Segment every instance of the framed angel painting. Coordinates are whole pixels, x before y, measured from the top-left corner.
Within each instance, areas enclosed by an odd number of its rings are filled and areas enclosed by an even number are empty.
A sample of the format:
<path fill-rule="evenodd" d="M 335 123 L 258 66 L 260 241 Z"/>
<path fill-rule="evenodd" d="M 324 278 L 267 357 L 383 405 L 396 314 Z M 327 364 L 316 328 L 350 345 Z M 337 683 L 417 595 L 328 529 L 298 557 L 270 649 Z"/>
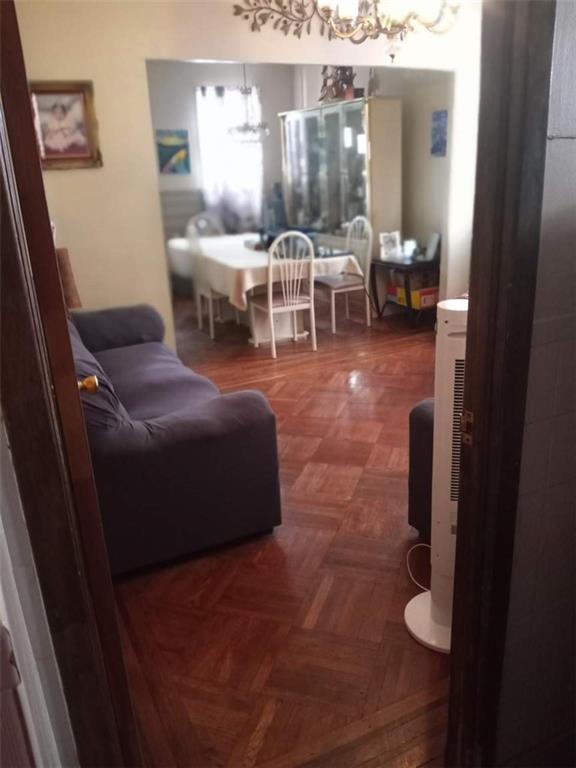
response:
<path fill-rule="evenodd" d="M 72 82 L 66 81 L 40 82 L 30 82 L 30 88 L 35 125 L 43 169 L 66 169 L 99 167 L 103 164 L 98 142 L 97 127 L 94 105 L 93 87 L 91 82 L 83 81 Z"/>

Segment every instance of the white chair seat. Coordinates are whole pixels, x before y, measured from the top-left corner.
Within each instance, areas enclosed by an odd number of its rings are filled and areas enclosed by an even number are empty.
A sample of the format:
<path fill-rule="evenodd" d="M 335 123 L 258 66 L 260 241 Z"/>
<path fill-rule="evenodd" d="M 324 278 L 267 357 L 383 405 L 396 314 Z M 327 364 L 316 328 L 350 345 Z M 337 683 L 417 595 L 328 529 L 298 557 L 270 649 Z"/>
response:
<path fill-rule="evenodd" d="M 326 287 L 333 291 L 344 290 L 355 288 L 360 289 L 364 288 L 364 277 L 361 275 L 341 274 L 339 275 L 330 275 L 320 276 L 315 278 L 315 283 Z"/>
<path fill-rule="evenodd" d="M 274 292 L 272 299 L 272 308 L 278 308 L 283 307 L 287 311 L 296 311 L 300 308 L 308 308 L 310 303 L 310 296 L 306 293 L 301 293 L 299 294 L 297 303 L 288 304 L 285 300 L 284 295 L 280 292 Z M 267 311 L 269 305 L 267 294 L 263 293 L 252 297 L 249 302 L 257 308 Z"/>

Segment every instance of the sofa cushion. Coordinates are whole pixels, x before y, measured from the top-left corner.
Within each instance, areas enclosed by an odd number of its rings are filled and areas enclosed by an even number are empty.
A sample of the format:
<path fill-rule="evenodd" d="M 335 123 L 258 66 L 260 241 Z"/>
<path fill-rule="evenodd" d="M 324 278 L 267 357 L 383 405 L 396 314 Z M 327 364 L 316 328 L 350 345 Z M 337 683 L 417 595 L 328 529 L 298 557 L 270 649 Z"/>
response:
<path fill-rule="evenodd" d="M 81 379 L 94 375 L 98 377 L 99 387 L 96 393 L 81 392 L 80 395 L 82 400 L 87 427 L 90 433 L 93 428 L 107 430 L 116 429 L 131 419 L 119 399 L 109 378 L 104 370 L 92 354 L 84 345 L 74 324 L 68 320 L 69 332 L 77 379 Z"/>
<path fill-rule="evenodd" d="M 219 395 L 218 389 L 207 379 L 194 373 L 181 362 L 179 358 L 163 344 L 158 342 L 151 342 L 125 347 L 105 350 L 95 353 L 96 358 L 108 375 L 120 400 L 132 418 L 137 420 L 152 419 L 171 413 L 195 408 Z"/>

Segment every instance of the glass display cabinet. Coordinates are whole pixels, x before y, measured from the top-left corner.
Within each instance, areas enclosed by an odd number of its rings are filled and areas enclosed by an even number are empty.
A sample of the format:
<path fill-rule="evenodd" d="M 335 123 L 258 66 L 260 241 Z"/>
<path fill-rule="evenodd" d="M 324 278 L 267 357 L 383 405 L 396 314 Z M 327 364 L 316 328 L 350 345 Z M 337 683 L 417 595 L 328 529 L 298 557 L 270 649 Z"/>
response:
<path fill-rule="evenodd" d="M 314 228 L 320 232 L 339 235 L 345 233 L 347 224 L 359 214 L 368 216 L 374 228 L 376 249 L 379 232 L 401 230 L 402 164 L 401 101 L 396 99 L 364 98 L 327 104 L 315 108 L 281 113 L 284 192 L 289 225 Z"/>

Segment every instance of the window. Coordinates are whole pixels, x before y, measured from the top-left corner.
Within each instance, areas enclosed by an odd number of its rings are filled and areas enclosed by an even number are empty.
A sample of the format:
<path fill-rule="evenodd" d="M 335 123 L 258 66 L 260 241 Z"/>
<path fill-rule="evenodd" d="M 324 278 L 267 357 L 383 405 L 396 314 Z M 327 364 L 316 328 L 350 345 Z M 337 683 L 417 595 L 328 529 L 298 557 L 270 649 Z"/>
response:
<path fill-rule="evenodd" d="M 218 211 L 227 229 L 239 231 L 259 228 L 261 221 L 263 182 L 263 158 L 262 141 L 258 137 L 252 141 L 239 141 L 233 130 L 246 123 L 255 124 L 261 122 L 261 105 L 259 91 L 255 88 L 244 89 L 215 86 L 204 86 L 196 88 L 196 99 L 202 185 L 208 207 Z"/>

